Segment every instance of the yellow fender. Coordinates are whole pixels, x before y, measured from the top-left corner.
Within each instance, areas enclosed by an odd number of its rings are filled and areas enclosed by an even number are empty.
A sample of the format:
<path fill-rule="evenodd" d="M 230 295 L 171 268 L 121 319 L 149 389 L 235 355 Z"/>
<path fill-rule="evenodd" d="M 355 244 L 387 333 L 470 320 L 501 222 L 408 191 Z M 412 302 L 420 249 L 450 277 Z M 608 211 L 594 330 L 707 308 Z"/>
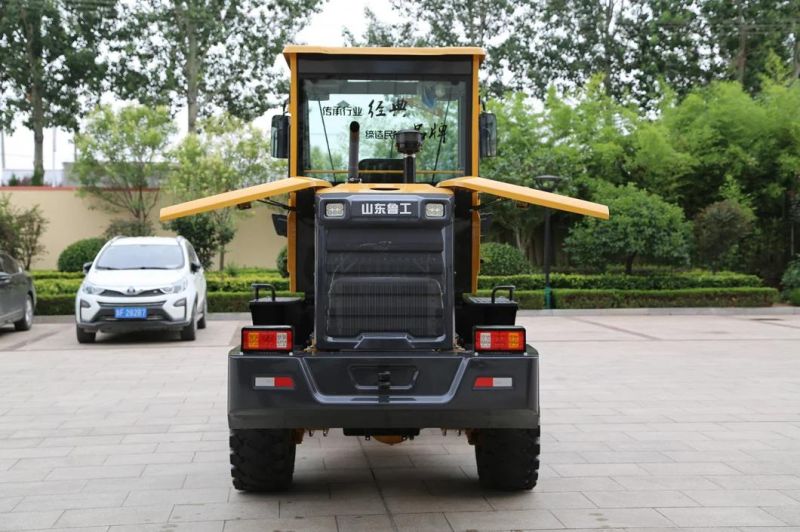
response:
<path fill-rule="evenodd" d="M 160 221 L 167 221 L 204 212 L 248 203 L 254 201 L 309 188 L 324 188 L 332 186 L 328 181 L 306 177 L 290 177 L 271 182 L 231 191 L 162 208 L 160 212 Z"/>
<path fill-rule="evenodd" d="M 609 208 L 604 205 L 518 185 L 502 182 L 480 177 L 471 176 L 450 179 L 440 182 L 437 186 L 445 188 L 462 188 L 527 203 L 564 211 L 605 219 L 609 219 Z"/>

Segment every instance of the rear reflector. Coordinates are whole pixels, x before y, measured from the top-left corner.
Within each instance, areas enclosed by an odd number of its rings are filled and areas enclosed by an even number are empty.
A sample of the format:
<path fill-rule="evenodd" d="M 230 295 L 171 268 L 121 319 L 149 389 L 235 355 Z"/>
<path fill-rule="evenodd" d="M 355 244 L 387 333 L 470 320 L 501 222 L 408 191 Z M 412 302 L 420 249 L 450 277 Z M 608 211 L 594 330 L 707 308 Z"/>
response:
<path fill-rule="evenodd" d="M 475 351 L 480 352 L 494 351 L 511 352 L 524 352 L 526 347 L 526 333 L 523 327 L 513 326 L 515 327 L 495 327 L 489 328 L 477 327 L 474 332 L 475 346 Z"/>
<path fill-rule="evenodd" d="M 294 388 L 294 379 L 290 376 L 278 376 L 274 377 L 255 377 L 255 387 L 260 388 L 276 388 L 287 389 Z"/>
<path fill-rule="evenodd" d="M 510 377 L 487 377 L 476 377 L 474 384 L 474 388 L 479 389 L 489 389 L 508 388 L 512 388 L 513 384 L 513 379 Z"/>
<path fill-rule="evenodd" d="M 293 342 L 292 327 L 244 327 L 241 333 L 241 348 L 243 352 L 263 351 L 282 352 L 288 352 L 292 350 Z"/>

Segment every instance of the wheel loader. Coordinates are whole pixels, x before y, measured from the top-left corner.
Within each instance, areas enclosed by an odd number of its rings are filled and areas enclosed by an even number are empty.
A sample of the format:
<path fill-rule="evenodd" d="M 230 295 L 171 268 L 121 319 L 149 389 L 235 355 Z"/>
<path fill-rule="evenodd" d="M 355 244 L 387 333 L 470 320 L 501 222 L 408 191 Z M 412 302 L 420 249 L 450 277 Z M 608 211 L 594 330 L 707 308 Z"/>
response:
<path fill-rule="evenodd" d="M 344 435 L 369 438 L 392 444 L 416 437 L 425 428 L 459 431 L 474 446 L 480 484 L 496 490 L 531 490 L 537 482 L 540 449 L 539 354 L 526 340 L 526 329 L 515 324 L 517 307 L 511 286 L 498 286 L 486 297 L 476 296 L 480 259 L 481 227 L 486 221 L 480 198 L 489 196 L 607 219 L 607 206 L 480 177 L 480 160 L 496 155 L 496 118 L 480 108 L 478 74 L 485 52 L 479 48 L 340 48 L 289 46 L 283 51 L 291 73 L 288 109 L 272 118 L 272 156 L 288 159 L 288 177 L 161 209 L 162 222 L 211 210 L 263 202 L 279 209 L 271 218 L 276 232 L 287 237 L 289 285 L 294 297 L 276 297 L 274 286 L 258 286 L 250 307 L 254 324 L 241 329 L 241 343 L 228 353 L 228 411 L 231 471 L 235 488 L 248 491 L 286 490 L 292 482 L 296 447 L 311 430 L 343 429 Z"/>

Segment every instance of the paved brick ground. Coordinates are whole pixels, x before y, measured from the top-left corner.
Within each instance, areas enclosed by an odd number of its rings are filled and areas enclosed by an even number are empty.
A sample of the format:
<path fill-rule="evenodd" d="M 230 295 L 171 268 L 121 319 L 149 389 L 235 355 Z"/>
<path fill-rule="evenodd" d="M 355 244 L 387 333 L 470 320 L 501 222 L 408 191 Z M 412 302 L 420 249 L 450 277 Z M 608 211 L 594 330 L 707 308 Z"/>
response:
<path fill-rule="evenodd" d="M 298 448 L 296 488 L 285 495 L 246 495 L 231 489 L 228 476 L 225 407 L 225 350 L 235 340 L 240 323 L 213 320 L 193 345 L 156 334 L 142 339 L 103 337 L 97 345 L 79 347 L 68 324 L 37 324 L 31 333 L 0 332 L 0 530 L 56 529 L 103 531 L 397 530 L 612 529 L 659 532 L 665 529 L 800 532 L 800 316 L 613 316 L 524 318 L 531 339 L 542 351 L 543 452 L 540 485 L 530 494 L 483 493 L 477 486 L 472 450 L 461 437 L 429 431 L 413 442 L 393 447 L 334 434 L 311 438 Z"/>

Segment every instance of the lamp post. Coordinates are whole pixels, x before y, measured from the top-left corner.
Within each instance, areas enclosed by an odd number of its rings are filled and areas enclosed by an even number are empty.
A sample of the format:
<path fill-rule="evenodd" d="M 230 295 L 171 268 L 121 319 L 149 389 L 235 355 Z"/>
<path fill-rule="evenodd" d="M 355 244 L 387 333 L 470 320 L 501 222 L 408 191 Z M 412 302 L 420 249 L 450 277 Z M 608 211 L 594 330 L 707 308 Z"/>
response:
<path fill-rule="evenodd" d="M 544 237 L 543 266 L 545 277 L 544 301 L 545 305 L 545 309 L 552 309 L 552 293 L 550 283 L 551 249 L 551 225 L 550 221 L 551 215 L 551 209 L 546 207 L 544 214 Z M 539 184 L 538 188 L 551 193 L 556 187 L 559 181 L 567 179 L 563 177 L 551 175 L 539 175 L 533 179 Z"/>

